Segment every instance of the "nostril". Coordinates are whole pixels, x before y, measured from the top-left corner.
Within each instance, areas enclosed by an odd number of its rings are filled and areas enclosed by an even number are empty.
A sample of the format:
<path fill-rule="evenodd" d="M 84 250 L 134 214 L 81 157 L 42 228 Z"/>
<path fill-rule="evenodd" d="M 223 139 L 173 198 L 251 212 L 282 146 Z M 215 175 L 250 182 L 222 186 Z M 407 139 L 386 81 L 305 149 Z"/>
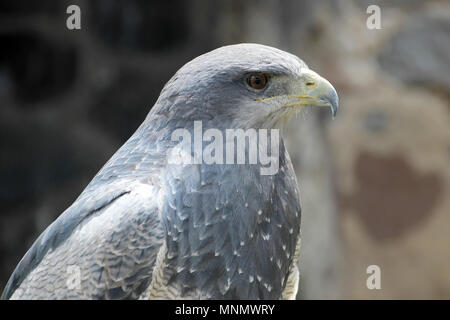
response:
<path fill-rule="evenodd" d="M 305 83 L 307 84 L 305 85 L 310 86 L 314 86 L 315 84 L 315 82 L 309 81 Z"/>

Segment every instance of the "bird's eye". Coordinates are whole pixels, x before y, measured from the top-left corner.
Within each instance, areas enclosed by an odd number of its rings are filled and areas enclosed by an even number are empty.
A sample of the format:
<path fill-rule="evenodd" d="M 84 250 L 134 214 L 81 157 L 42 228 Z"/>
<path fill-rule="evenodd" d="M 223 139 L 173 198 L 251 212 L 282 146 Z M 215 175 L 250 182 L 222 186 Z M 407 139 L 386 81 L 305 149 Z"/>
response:
<path fill-rule="evenodd" d="M 255 74 L 250 74 L 247 78 L 247 84 L 251 87 L 255 89 L 260 90 L 266 87 L 267 81 L 268 80 L 266 75 L 262 73 L 253 73 Z"/>

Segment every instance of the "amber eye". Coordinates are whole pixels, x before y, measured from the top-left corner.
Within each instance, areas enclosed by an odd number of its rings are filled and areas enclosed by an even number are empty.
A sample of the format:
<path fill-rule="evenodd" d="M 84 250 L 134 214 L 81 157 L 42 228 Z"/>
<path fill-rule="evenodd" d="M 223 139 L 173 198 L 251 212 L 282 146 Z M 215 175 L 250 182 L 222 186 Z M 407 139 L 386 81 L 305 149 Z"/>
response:
<path fill-rule="evenodd" d="M 253 88 L 259 90 L 264 89 L 267 83 L 267 77 L 265 74 L 261 73 L 256 73 L 248 76 L 247 81 L 248 85 Z"/>

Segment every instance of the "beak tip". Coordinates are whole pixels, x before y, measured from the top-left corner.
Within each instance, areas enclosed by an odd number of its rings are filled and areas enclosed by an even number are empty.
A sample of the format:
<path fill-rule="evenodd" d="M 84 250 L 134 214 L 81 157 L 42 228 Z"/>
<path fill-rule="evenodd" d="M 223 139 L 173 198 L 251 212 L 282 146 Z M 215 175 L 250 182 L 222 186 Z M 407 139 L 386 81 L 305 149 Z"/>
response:
<path fill-rule="evenodd" d="M 332 92 L 325 97 L 321 98 L 324 100 L 325 100 L 330 107 L 333 119 L 335 118 L 339 107 L 339 99 L 335 90 L 332 91 Z"/>
<path fill-rule="evenodd" d="M 333 120 L 336 116 L 338 108 L 338 104 L 336 104 L 332 103 L 331 106 L 331 110 L 333 118 Z"/>
<path fill-rule="evenodd" d="M 336 116 L 339 106 L 339 98 L 336 91 L 334 89 L 329 100 L 332 114 L 333 118 L 333 120 Z"/>

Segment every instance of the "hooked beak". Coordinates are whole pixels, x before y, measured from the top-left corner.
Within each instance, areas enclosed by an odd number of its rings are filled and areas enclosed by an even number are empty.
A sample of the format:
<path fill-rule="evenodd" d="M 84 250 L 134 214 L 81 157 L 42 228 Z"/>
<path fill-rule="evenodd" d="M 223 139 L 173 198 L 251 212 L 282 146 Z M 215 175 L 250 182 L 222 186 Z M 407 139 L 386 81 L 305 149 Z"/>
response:
<path fill-rule="evenodd" d="M 285 106 L 289 107 L 296 106 L 321 106 L 330 107 L 333 117 L 335 117 L 339 106 L 339 99 L 336 91 L 329 81 L 319 75 L 313 71 L 308 69 L 301 69 L 301 76 L 299 86 L 299 94 L 289 95 L 290 100 Z"/>

